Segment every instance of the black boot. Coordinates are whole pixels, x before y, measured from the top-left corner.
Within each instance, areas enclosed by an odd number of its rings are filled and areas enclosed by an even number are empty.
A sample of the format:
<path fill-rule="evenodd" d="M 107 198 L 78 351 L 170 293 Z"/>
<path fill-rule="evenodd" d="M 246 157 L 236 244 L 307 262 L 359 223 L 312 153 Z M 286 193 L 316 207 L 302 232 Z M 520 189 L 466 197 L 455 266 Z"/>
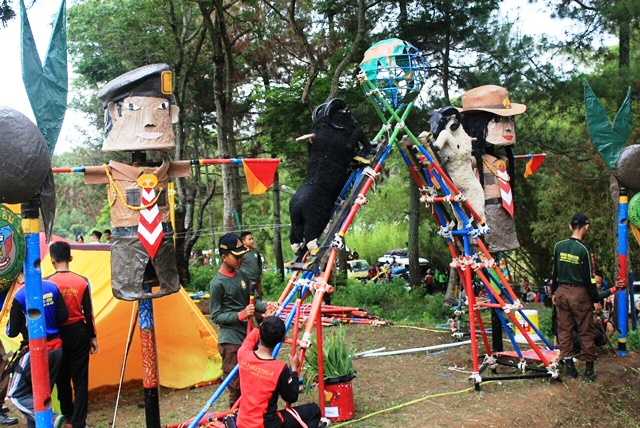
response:
<path fill-rule="evenodd" d="M 578 373 L 572 358 L 564 358 L 562 362 L 563 362 L 564 368 L 564 374 L 574 379 L 578 377 Z"/>
<path fill-rule="evenodd" d="M 583 373 L 584 380 L 588 382 L 592 382 L 596 380 L 596 375 L 595 371 L 594 362 L 593 361 L 589 361 L 587 362 L 586 363 L 586 368 L 584 374 Z"/>

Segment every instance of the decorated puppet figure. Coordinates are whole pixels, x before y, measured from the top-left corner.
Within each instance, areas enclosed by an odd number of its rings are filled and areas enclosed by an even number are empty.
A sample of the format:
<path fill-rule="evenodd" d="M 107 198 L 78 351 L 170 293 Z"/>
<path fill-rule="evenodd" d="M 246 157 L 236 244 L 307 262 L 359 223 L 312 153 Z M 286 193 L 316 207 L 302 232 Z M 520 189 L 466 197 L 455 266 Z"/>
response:
<path fill-rule="evenodd" d="M 460 122 L 460 113 L 453 107 L 447 107 L 436 111 L 431 116 L 431 130 L 435 140 L 433 145 L 438 151 L 440 158 L 450 177 L 462 192 L 476 213 L 483 219 L 485 218 L 484 207 L 484 192 L 474 169 L 475 160 L 472 154 L 472 144 L 473 140 L 464 130 Z M 459 228 L 465 226 L 459 224 Z"/>
<path fill-rule="evenodd" d="M 115 297 L 126 300 L 133 300 L 158 297 L 177 292 L 180 288 L 172 236 L 173 231 L 169 219 L 169 179 L 191 175 L 191 165 L 184 162 L 169 162 L 166 153 L 175 149 L 174 135 L 172 126 L 177 120 L 178 108 L 175 104 L 173 94 L 173 76 L 168 64 L 153 64 L 130 71 L 109 82 L 98 94 L 105 110 L 105 128 L 107 133 L 103 151 L 132 152 L 132 164 L 112 161 L 102 166 L 86 167 L 84 181 L 88 184 L 107 184 L 112 227 L 112 248 L 111 252 L 112 288 Z M 154 163 L 146 160 L 146 151 L 158 151 L 163 160 Z"/>
<path fill-rule="evenodd" d="M 290 203 L 291 228 L 290 241 L 295 252 L 303 253 L 308 249 L 313 251 L 317 247 L 316 243 L 330 219 L 336 201 L 352 170 L 351 166 L 358 154 L 365 155 L 368 144 L 358 123 L 342 99 L 333 99 L 315 109 L 313 116 L 313 133 L 309 137 L 309 156 L 306 182 L 296 191 Z"/>
<path fill-rule="evenodd" d="M 514 183 L 514 159 L 512 147 L 516 142 L 515 116 L 526 112 L 526 105 L 511 102 L 508 91 L 502 87 L 494 85 L 485 85 L 467 91 L 462 98 L 463 125 L 466 132 L 474 139 L 473 152 L 476 159 L 478 175 L 484 191 L 485 205 L 485 214 L 489 231 L 485 238 L 491 252 L 514 250 L 519 247 L 515 224 L 515 206 L 513 193 Z"/>

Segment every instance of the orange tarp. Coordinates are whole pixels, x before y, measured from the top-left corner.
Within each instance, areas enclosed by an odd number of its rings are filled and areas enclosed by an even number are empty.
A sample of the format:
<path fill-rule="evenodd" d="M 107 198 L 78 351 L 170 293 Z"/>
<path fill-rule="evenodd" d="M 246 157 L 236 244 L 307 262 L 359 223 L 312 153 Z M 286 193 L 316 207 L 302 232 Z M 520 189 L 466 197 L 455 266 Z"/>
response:
<path fill-rule="evenodd" d="M 221 359 L 217 347 L 217 333 L 183 289 L 177 293 L 154 300 L 154 311 L 161 386 L 173 388 L 184 388 L 218 379 L 221 375 Z M 107 385 L 117 385 L 123 359 L 129 325 L 135 303 L 118 300 L 113 297 L 110 284 L 110 253 L 108 245 L 73 244 L 71 270 L 89 279 L 92 289 L 92 296 L 99 348 L 99 352 L 91 357 L 90 368 L 90 389 Z M 141 353 L 138 327 L 133 337 L 133 344 L 129 354 L 125 381 L 142 379 Z M 44 277 L 54 272 L 49 257 L 45 255 L 42 263 Z M 7 349 L 16 349 L 17 343 L 2 335 L 0 338 Z M 4 331 L 9 311 L 7 310 L 0 324 Z"/>

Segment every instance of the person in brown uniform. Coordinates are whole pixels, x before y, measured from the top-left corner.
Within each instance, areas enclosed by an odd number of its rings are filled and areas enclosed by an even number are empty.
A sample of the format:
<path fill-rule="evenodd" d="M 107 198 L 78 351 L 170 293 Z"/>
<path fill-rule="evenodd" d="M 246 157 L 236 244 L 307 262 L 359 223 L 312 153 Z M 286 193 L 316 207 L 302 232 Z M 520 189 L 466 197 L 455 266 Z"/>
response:
<path fill-rule="evenodd" d="M 585 379 L 589 381 L 595 380 L 595 373 L 594 364 L 597 358 L 595 339 L 596 331 L 593 319 L 593 310 L 600 308 L 598 291 L 593 281 L 590 251 L 583 241 L 589 231 L 590 221 L 586 215 L 579 213 L 573 216 L 570 225 L 572 236 L 555 244 L 554 251 L 552 285 L 552 300 L 557 310 L 557 331 L 560 350 L 560 357 L 565 367 L 565 373 L 574 378 L 578 377 L 578 373 L 573 361 L 574 353 L 574 335 L 577 330 L 581 345 L 581 351 L 579 358 L 586 362 L 586 368 L 584 374 Z"/>

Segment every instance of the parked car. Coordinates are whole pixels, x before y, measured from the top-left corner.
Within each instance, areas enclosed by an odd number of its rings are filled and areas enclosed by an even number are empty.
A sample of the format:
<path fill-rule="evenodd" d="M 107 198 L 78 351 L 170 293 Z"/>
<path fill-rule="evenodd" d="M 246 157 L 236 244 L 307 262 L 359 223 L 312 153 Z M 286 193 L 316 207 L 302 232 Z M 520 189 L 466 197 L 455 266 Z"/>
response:
<path fill-rule="evenodd" d="M 348 278 L 357 279 L 364 281 L 368 278 L 370 266 L 366 260 L 362 259 L 358 259 L 352 260 L 347 261 L 348 269 L 347 274 Z"/>
<path fill-rule="evenodd" d="M 396 265 L 405 269 L 408 270 L 409 266 L 409 258 L 407 249 L 396 249 L 388 252 L 382 256 L 377 259 L 378 263 L 385 264 Z M 430 266 L 430 261 L 425 258 L 419 257 L 419 264 L 422 269 L 426 270 L 426 268 Z"/>

